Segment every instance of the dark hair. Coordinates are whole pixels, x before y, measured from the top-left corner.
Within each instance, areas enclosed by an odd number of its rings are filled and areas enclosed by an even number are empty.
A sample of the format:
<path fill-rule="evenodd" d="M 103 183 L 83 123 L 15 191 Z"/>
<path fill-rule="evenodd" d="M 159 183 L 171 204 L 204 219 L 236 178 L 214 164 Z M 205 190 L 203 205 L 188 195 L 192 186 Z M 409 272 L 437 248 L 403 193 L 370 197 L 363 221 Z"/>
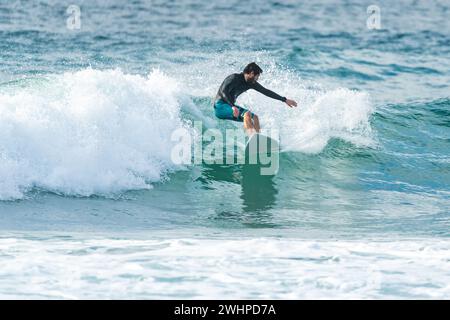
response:
<path fill-rule="evenodd" d="M 243 71 L 246 74 L 250 74 L 248 73 L 254 72 L 255 75 L 261 74 L 263 71 L 255 62 L 251 62 L 253 63 L 250 63 L 245 67 Z"/>

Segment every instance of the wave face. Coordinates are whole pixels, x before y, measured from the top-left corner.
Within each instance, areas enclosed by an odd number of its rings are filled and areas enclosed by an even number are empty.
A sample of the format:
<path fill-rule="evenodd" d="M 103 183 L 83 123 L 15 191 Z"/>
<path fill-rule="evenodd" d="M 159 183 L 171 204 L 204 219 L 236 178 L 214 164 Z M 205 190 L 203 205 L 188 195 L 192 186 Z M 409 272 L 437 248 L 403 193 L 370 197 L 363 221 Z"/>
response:
<path fill-rule="evenodd" d="M 1 156 L 0 173 L 3 177 L 0 183 L 0 200 L 10 200 L 23 198 L 27 191 L 36 188 L 71 196 L 114 196 L 124 191 L 150 188 L 152 182 L 165 180 L 168 173 L 181 168 L 173 163 L 170 157 L 174 143 L 170 138 L 175 129 L 186 128 L 193 134 L 192 120 L 203 121 L 208 126 L 224 125 L 213 118 L 210 100 L 202 96 L 193 96 L 187 89 L 186 80 L 168 76 L 157 70 L 151 72 L 146 76 L 125 74 L 118 69 L 105 71 L 86 69 L 63 74 L 6 83 L 1 87 L 0 96 L 1 109 L 0 114 Z M 332 138 L 340 138 L 356 145 L 367 146 L 373 145 L 369 120 L 373 109 L 367 94 L 342 88 L 327 91 L 318 87 L 306 89 L 301 80 L 290 73 L 283 74 L 280 69 L 268 74 L 266 83 L 281 92 L 289 92 L 299 97 L 300 108 L 292 110 L 253 92 L 247 93 L 239 100 L 259 115 L 266 129 L 279 129 L 283 150 L 316 154 L 321 152 Z"/>
<path fill-rule="evenodd" d="M 175 81 L 157 71 L 153 71 L 146 77 L 125 74 L 119 70 L 101 71 L 89 69 L 30 80 L 31 83 L 18 81 L 2 87 L 0 95 L 0 174 L 0 200 L 23 198 L 25 192 L 35 187 L 66 195 L 87 196 L 95 194 L 105 195 L 129 189 L 150 188 L 152 182 L 159 181 L 176 168 L 170 160 L 171 142 L 170 137 L 173 130 L 183 126 L 180 116 L 179 88 Z"/>

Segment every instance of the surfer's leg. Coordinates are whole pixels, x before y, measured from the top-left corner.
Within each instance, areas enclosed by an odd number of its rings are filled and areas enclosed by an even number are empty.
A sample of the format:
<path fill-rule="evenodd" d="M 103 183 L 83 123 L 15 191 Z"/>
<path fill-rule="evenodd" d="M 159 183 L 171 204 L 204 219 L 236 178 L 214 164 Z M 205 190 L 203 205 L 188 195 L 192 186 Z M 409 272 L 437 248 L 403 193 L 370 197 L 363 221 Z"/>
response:
<path fill-rule="evenodd" d="M 254 127 L 257 133 L 258 132 L 259 134 L 260 130 L 260 125 L 258 116 L 255 114 L 253 114 L 253 121 Z"/>
<path fill-rule="evenodd" d="M 250 136 L 256 132 L 255 128 L 252 121 L 251 113 L 246 111 L 243 117 L 244 127 L 248 136 Z"/>
<path fill-rule="evenodd" d="M 251 112 L 246 110 L 246 111 L 244 114 L 244 124 L 245 122 L 245 116 L 247 116 L 248 120 L 247 120 L 249 125 L 251 125 L 254 130 L 258 133 L 260 132 L 260 126 L 259 119 L 257 115 Z"/>

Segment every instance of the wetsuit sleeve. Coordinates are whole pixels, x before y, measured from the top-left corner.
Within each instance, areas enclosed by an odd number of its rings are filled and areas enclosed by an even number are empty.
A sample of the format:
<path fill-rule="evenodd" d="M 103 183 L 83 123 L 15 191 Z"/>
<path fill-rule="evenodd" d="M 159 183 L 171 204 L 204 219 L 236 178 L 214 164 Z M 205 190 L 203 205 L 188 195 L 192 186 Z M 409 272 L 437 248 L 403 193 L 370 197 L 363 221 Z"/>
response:
<path fill-rule="evenodd" d="M 252 85 L 252 87 L 253 89 L 271 98 L 284 102 L 286 101 L 286 97 L 283 97 L 272 91 L 264 87 L 260 84 L 257 82 Z"/>
<path fill-rule="evenodd" d="M 228 76 L 224 81 L 219 90 L 219 94 L 222 99 L 229 104 L 233 106 L 234 104 L 232 103 L 233 99 L 230 93 L 231 89 L 231 85 L 234 79 L 234 76 Z"/>

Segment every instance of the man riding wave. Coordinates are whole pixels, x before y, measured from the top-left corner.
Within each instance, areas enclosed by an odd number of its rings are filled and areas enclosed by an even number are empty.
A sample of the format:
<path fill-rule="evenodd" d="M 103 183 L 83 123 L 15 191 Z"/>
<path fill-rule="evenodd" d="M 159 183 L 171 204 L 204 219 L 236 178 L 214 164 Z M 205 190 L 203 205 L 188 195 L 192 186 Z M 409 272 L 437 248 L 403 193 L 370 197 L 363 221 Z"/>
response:
<path fill-rule="evenodd" d="M 256 63 L 252 62 L 245 67 L 242 73 L 235 73 L 225 78 L 219 89 L 215 99 L 214 107 L 216 118 L 227 120 L 232 120 L 244 123 L 244 128 L 249 136 L 260 131 L 259 119 L 257 115 L 242 107 L 235 105 L 235 102 L 238 96 L 249 89 L 253 89 L 271 98 L 284 102 L 290 107 L 295 107 L 298 105 L 295 101 L 279 95 L 271 90 L 267 89 L 257 82 L 262 71 L 262 70 Z"/>

